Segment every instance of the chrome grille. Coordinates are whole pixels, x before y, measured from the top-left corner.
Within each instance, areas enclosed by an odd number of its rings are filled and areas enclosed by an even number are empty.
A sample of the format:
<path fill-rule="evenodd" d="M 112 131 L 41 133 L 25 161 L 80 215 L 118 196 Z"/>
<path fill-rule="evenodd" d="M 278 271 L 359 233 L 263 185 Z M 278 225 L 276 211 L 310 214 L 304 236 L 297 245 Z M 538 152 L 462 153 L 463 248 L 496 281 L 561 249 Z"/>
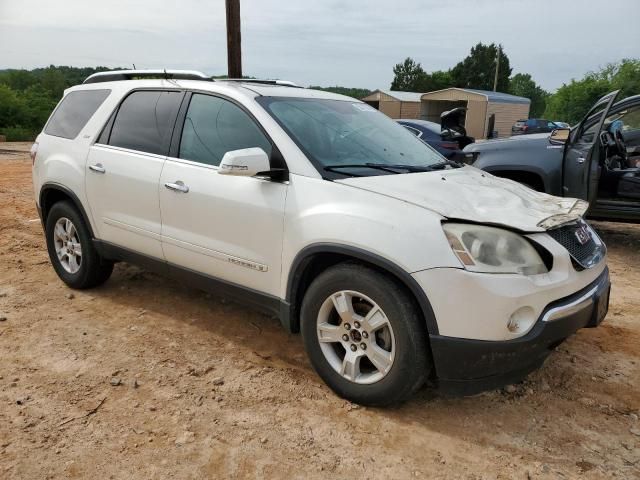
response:
<path fill-rule="evenodd" d="M 587 223 L 581 220 L 577 222 L 547 231 L 550 236 L 568 250 L 571 257 L 577 264 L 582 269 L 591 267 L 598 263 L 604 256 L 606 249 L 604 245 L 595 232 Z"/>

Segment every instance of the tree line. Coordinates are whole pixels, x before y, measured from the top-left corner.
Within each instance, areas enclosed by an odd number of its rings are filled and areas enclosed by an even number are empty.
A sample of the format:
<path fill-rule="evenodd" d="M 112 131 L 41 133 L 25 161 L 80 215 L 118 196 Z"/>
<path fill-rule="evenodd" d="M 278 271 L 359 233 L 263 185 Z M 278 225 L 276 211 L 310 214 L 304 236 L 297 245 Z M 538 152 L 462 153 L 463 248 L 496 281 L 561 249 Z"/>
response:
<path fill-rule="evenodd" d="M 508 56 L 499 45 L 478 43 L 471 50 L 469 55 L 450 69 L 427 72 L 420 64 L 409 58 L 393 67 L 394 77 L 391 90 L 426 92 L 452 87 L 492 90 L 495 78 L 496 58 L 500 54 L 500 65 L 497 81 L 497 90 L 531 99 L 530 117 L 542 117 L 574 124 L 579 121 L 598 98 L 610 91 L 621 89 L 621 98 L 640 93 L 640 59 L 625 59 L 589 73 L 579 80 L 572 79 L 552 94 L 541 88 L 528 73 L 518 73 L 513 76 Z M 52 66 L 30 70 L 0 70 L 0 135 L 6 136 L 8 141 L 33 140 L 40 131 L 66 88 L 82 83 L 85 78 L 94 73 L 110 70 L 106 67 L 82 67 Z M 337 86 L 331 87 L 312 86 L 311 88 L 329 91 L 360 99 L 372 93 L 369 89 Z"/>
<path fill-rule="evenodd" d="M 110 70 L 106 67 L 82 68 L 59 66 L 51 66 L 30 70 L 0 70 L 0 135 L 5 135 L 8 141 L 14 141 L 33 140 L 41 130 L 52 111 L 62 96 L 65 89 L 73 85 L 79 84 L 88 76 L 96 72 Z"/>
<path fill-rule="evenodd" d="M 620 98 L 640 93 L 640 59 L 624 59 L 619 62 L 609 64 L 599 70 L 587 73 L 581 80 L 574 79 L 564 84 L 553 94 L 540 87 L 528 73 L 519 73 L 512 75 L 509 59 L 502 46 L 494 44 L 486 45 L 478 42 L 471 50 L 468 56 L 448 70 L 425 71 L 422 66 L 411 58 L 407 58 L 393 67 L 394 77 L 391 86 L 391 90 L 426 92 L 453 87 L 486 90 L 493 90 L 498 64 L 497 91 L 531 99 L 530 118 L 545 118 L 574 124 L 580 121 L 597 99 L 610 91 L 621 89 Z M 495 61 L 499 55 L 500 61 Z"/>

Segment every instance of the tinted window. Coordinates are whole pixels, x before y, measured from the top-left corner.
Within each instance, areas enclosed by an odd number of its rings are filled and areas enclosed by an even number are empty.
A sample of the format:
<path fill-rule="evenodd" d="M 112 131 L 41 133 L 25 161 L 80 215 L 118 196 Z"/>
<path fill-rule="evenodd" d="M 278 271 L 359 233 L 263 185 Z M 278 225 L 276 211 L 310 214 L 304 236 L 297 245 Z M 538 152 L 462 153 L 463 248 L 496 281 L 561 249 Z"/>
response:
<path fill-rule="evenodd" d="M 217 166 L 226 152 L 245 148 L 260 147 L 270 156 L 271 152 L 270 142 L 247 113 L 231 102 L 214 96 L 193 94 L 186 116 L 180 144 L 179 157 L 206 164 Z"/>
<path fill-rule="evenodd" d="M 167 154 L 172 129 L 182 96 L 182 92 L 152 91 L 137 91 L 129 95 L 122 103 L 117 113 L 109 140 L 109 145 L 162 155 Z"/>
<path fill-rule="evenodd" d="M 47 124 L 44 131 L 46 134 L 70 139 L 75 138 L 107 97 L 110 93 L 110 90 L 83 90 L 72 92 L 66 95 L 60 103 Z"/>

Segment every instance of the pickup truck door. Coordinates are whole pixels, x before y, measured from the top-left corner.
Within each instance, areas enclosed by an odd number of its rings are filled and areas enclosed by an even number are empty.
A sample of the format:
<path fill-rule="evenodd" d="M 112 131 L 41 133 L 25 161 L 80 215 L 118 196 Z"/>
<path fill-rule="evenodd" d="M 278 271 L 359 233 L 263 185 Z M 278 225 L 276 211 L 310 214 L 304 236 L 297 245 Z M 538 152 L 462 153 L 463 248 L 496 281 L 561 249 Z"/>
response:
<path fill-rule="evenodd" d="M 565 151 L 563 163 L 563 196 L 579 198 L 586 200 L 594 206 L 597 195 L 601 167 L 599 155 L 599 137 L 602 127 L 610 109 L 617 96 L 618 90 L 604 96 L 595 104 L 570 136 L 565 147 Z"/>

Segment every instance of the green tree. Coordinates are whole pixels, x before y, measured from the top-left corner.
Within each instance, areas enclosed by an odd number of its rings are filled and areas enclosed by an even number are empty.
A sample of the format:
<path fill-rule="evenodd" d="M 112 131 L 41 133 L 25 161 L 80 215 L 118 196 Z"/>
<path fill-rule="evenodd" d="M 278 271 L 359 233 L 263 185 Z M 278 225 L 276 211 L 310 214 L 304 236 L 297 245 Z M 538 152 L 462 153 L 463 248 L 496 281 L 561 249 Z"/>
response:
<path fill-rule="evenodd" d="M 487 45 L 480 43 L 471 48 L 470 54 L 463 60 L 456 65 L 451 71 L 451 76 L 456 87 L 486 90 L 493 90 L 495 73 L 496 73 L 496 59 L 500 50 L 500 57 L 497 87 L 497 91 L 506 92 L 509 90 L 509 78 L 512 71 L 509 60 L 502 47 L 494 44 Z"/>
<path fill-rule="evenodd" d="M 40 78 L 40 85 L 51 93 L 51 96 L 55 98 L 62 98 L 64 90 L 69 86 L 64 74 L 61 70 L 53 66 L 51 66 L 44 70 Z"/>
<path fill-rule="evenodd" d="M 39 85 L 33 85 L 25 90 L 21 96 L 25 104 L 24 113 L 25 117 L 24 126 L 36 132 L 41 129 L 46 122 L 49 116 L 57 104 L 57 100 L 51 97 L 50 92 Z"/>
<path fill-rule="evenodd" d="M 352 97 L 357 99 L 361 99 L 368 96 L 372 91 L 364 88 L 353 88 L 337 86 L 331 87 L 310 86 L 309 88 L 312 89 L 325 91 L 335 93 Z"/>
<path fill-rule="evenodd" d="M 423 69 L 420 63 L 416 63 L 412 58 L 408 57 L 402 63 L 396 64 L 393 68 L 394 78 L 391 85 L 391 90 L 398 91 L 420 91 L 421 87 L 420 83 L 424 80 L 426 73 Z"/>
<path fill-rule="evenodd" d="M 545 117 L 567 122 L 571 124 L 575 124 L 581 120 L 593 104 L 602 96 L 612 89 L 610 83 L 594 74 L 589 74 L 579 81 L 573 80 L 568 84 L 564 84 L 557 92 L 548 99 L 545 111 Z"/>
<path fill-rule="evenodd" d="M 427 73 L 423 82 L 421 85 L 422 87 L 419 91 L 423 92 L 427 92 L 431 91 L 440 90 L 454 86 L 453 78 L 450 70 L 445 71 L 439 70 L 441 71 L 433 71 L 431 74 Z"/>
<path fill-rule="evenodd" d="M 29 71 L 25 70 L 0 70 L 0 134 L 6 135 L 9 140 L 32 140 L 42 128 L 51 112 L 62 96 L 65 89 L 69 87 L 83 82 L 86 77 L 98 71 L 109 70 L 105 67 L 89 67 L 81 68 L 61 66 L 50 66 Z"/>
<path fill-rule="evenodd" d="M 420 63 L 416 63 L 412 58 L 408 57 L 403 63 L 396 64 L 393 69 L 394 74 L 394 78 L 391 85 L 391 90 L 398 91 L 427 92 L 447 88 L 453 86 L 453 80 L 450 71 L 435 71 L 431 73 L 427 73 L 423 68 Z"/>
<path fill-rule="evenodd" d="M 530 74 L 525 74 L 519 73 L 510 78 L 508 93 L 515 95 L 531 99 L 530 114 L 529 114 L 531 118 L 539 118 L 544 114 L 546 106 L 546 101 L 549 95 L 549 93 L 536 84 Z"/>
<path fill-rule="evenodd" d="M 15 91 L 21 91 L 25 90 L 32 85 L 37 82 L 37 80 L 32 73 L 26 70 L 10 70 L 0 73 L 0 82 L 10 87 Z"/>
<path fill-rule="evenodd" d="M 565 121 L 573 124 L 578 122 L 582 119 L 597 100 L 604 95 L 614 90 L 621 90 L 618 99 L 637 94 L 640 90 L 640 59 L 624 59 L 617 63 L 612 63 L 597 71 L 588 73 L 580 80 L 572 79 L 570 83 L 564 84 L 548 99 L 545 113 L 547 117 Z"/>
<path fill-rule="evenodd" d="M 616 64 L 610 65 L 611 70 L 609 73 L 612 91 L 618 89 L 620 90 L 619 98 L 623 98 L 628 96 L 635 95 L 640 93 L 640 59 L 623 59 L 620 63 Z"/>
<path fill-rule="evenodd" d="M 8 127 L 18 126 L 22 126 L 26 118 L 25 107 L 24 102 L 13 89 L 6 85 L 0 84 L 0 129 Z"/>

